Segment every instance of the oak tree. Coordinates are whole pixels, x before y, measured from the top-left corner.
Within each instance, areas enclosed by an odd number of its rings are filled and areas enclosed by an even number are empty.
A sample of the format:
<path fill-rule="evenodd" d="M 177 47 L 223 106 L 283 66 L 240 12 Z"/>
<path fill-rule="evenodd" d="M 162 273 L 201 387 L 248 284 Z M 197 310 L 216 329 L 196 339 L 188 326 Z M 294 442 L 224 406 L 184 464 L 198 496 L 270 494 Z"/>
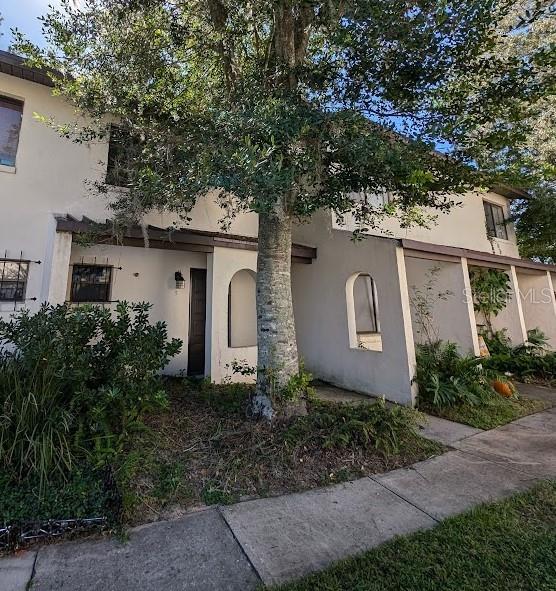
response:
<path fill-rule="evenodd" d="M 140 222 L 146 212 L 160 209 L 177 213 L 183 224 L 198 198 L 211 192 L 223 207 L 223 223 L 247 210 L 258 213 L 257 314 L 258 377 L 252 411 L 269 419 L 274 413 L 270 392 L 279 393 L 299 370 L 290 282 L 292 224 L 303 222 L 321 208 L 341 214 L 354 212 L 361 234 L 378 226 L 385 215 L 398 216 L 404 225 L 430 219 L 421 212 L 450 209 L 455 195 L 502 180 L 496 154 L 520 141 L 525 110 L 547 95 L 548 78 L 540 75 L 547 59 L 533 48 L 526 56 L 509 58 L 496 54 L 497 26 L 513 7 L 510 0 L 82 0 L 78 3 L 64 0 L 60 9 L 51 9 L 42 21 L 47 47 L 37 48 L 20 36 L 16 47 L 36 65 L 54 70 L 55 89 L 86 115 L 91 123 L 76 129 L 62 123 L 59 130 L 80 142 L 107 136 L 107 115 L 134 141 L 123 166 L 128 189 L 110 203 L 115 215 Z M 396 197 L 386 207 L 360 196 L 386 190 Z"/>

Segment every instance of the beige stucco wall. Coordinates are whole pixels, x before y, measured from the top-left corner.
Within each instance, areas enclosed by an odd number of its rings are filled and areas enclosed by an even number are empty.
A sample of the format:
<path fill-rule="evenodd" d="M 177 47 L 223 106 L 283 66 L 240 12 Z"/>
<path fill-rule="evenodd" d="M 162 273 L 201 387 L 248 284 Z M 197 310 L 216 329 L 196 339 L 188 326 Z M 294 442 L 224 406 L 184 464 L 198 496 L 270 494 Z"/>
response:
<path fill-rule="evenodd" d="M 461 259 L 456 261 L 427 260 L 406 255 L 406 266 L 412 315 L 413 334 L 417 343 L 424 343 L 428 340 L 424 330 L 418 321 L 415 307 L 417 291 L 429 298 L 432 306 L 431 314 L 433 334 L 429 338 L 455 342 L 463 354 L 478 354 L 478 344 L 474 317 L 468 289 L 467 270 L 465 263 Z M 426 285 L 432 277 L 431 284 Z"/>
<path fill-rule="evenodd" d="M 59 136 L 56 132 L 34 118 L 34 113 L 50 117 L 61 123 L 75 121 L 74 109 L 58 97 L 52 97 L 50 88 L 0 73 L 0 94 L 25 101 L 15 170 L 0 166 L 0 201 L 2 208 L 0 219 L 0 257 L 19 258 L 21 252 L 24 259 L 40 260 L 42 264 L 31 264 L 26 296 L 30 299 L 24 304 L 33 310 L 49 298 L 51 269 L 56 241 L 54 214 L 70 214 L 79 219 L 84 215 L 94 220 L 102 221 L 111 216 L 107 209 L 108 198 L 100 196 L 90 189 L 92 181 L 102 180 L 105 174 L 107 154 L 107 143 L 76 144 Z M 204 230 L 219 231 L 223 211 L 214 201 L 212 194 L 200 200 L 191 214 L 191 227 Z M 233 220 L 229 233 L 255 236 L 257 232 L 257 218 L 255 214 L 245 214 Z M 167 214 L 150 214 L 146 222 L 167 228 L 177 217 Z M 14 305 L 1 303 L 0 314 L 4 317 L 13 312 Z"/>
<path fill-rule="evenodd" d="M 524 272 L 523 270 L 517 272 L 517 276 L 526 331 L 538 328 L 548 337 L 551 348 L 556 348 L 556 301 L 553 288 L 551 274 L 548 272 Z"/>
<path fill-rule="evenodd" d="M 523 343 L 526 339 L 526 331 L 522 306 L 522 302 L 519 293 L 519 286 L 515 267 L 511 266 L 509 267 L 499 266 L 500 269 L 505 271 L 509 278 L 509 298 L 505 307 L 495 316 L 491 318 L 493 330 L 498 331 L 504 331 L 514 346 Z M 479 312 L 475 313 L 477 325 L 486 326 L 484 316 Z"/>
<path fill-rule="evenodd" d="M 252 367 L 256 367 L 257 359 L 257 353 L 256 346 L 242 347 L 228 347 L 228 290 L 231 279 L 238 271 L 245 269 L 256 273 L 257 253 L 253 251 L 215 247 L 214 252 L 207 255 L 207 290 L 208 294 L 207 311 L 207 318 L 209 322 L 208 334 L 210 338 L 211 347 L 207 351 L 207 362 L 206 373 L 214 382 L 219 383 L 228 378 L 236 380 L 252 381 L 253 377 L 243 377 L 233 374 L 230 365 L 233 361 L 244 362 Z"/>
<path fill-rule="evenodd" d="M 206 253 L 199 253 L 105 245 L 97 245 L 87 248 L 74 245 L 71 251 L 70 265 L 82 262 L 112 265 L 116 267 L 113 272 L 111 299 L 133 302 L 150 302 L 152 306 L 150 317 L 152 321 L 164 321 L 167 325 L 169 338 L 180 338 L 184 343 L 181 353 L 172 360 L 165 371 L 169 373 L 187 372 L 187 347 L 189 327 L 190 268 L 206 268 Z M 184 289 L 176 289 L 174 273 L 180 270 L 187 282 Z M 69 300 L 71 277 L 71 265 L 66 271 L 66 300 Z M 113 310 L 117 304 L 109 304 Z"/>
<path fill-rule="evenodd" d="M 340 386 L 368 394 L 383 395 L 388 399 L 405 404 L 411 404 L 414 391 L 411 382 L 414 373 L 414 354 L 404 269 L 402 256 L 398 256 L 401 250 L 394 241 L 377 238 L 370 238 L 360 243 L 353 243 L 348 233 L 332 230 L 329 215 L 317 214 L 311 223 L 295 229 L 295 239 L 304 239 L 318 247 L 317 258 L 309 265 L 294 265 L 292 272 L 292 288 L 299 352 L 308 370 L 315 376 Z M 359 349 L 350 346 L 346 300 L 346 282 L 356 273 L 369 273 L 375 281 L 380 315 L 382 351 Z"/>
<path fill-rule="evenodd" d="M 508 225 L 508 240 L 496 239 L 487 239 L 483 201 L 484 200 L 503 206 L 506 218 L 509 216 L 509 199 L 492 192 L 474 192 L 454 197 L 454 202 L 462 205 L 454 205 L 448 213 L 441 213 L 431 209 L 427 212 L 437 216 L 436 223 L 427 228 L 416 226 L 409 228 L 401 228 L 399 222 L 394 218 L 385 218 L 380 225 L 382 231 L 371 231 L 372 234 L 411 239 L 436 244 L 452 246 L 515 257 L 519 256 L 513 224 Z M 335 217 L 334 226 L 352 231 L 356 227 L 352 215 L 346 215 L 343 225 L 339 224 Z"/>

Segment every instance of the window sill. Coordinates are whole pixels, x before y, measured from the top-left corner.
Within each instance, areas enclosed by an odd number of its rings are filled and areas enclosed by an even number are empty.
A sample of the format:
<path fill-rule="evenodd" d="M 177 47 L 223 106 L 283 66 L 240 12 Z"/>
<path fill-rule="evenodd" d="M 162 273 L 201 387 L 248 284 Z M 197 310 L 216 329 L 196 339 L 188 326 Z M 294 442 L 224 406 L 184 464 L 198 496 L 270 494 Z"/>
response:
<path fill-rule="evenodd" d="M 0 172 L 2 172 L 10 174 L 15 174 L 16 172 L 16 168 L 15 166 L 1 165 L 0 163 Z"/>
<path fill-rule="evenodd" d="M 67 300 L 66 303 L 71 306 L 75 306 L 77 307 L 83 305 L 94 305 L 103 306 L 108 305 L 119 302 L 119 300 L 97 301 L 77 301 Z"/>
<path fill-rule="evenodd" d="M 25 301 L 9 301 L 3 300 L 5 301 L 0 301 L 0 313 L 4 313 L 13 312 L 18 310 L 25 305 Z"/>
<path fill-rule="evenodd" d="M 232 350 L 240 350 L 242 349 L 247 351 L 249 350 L 256 349 L 257 345 L 255 344 L 253 345 L 240 345 L 236 346 L 228 345 L 228 348 Z"/>
<path fill-rule="evenodd" d="M 358 346 L 351 349 L 362 351 L 369 351 L 382 352 L 383 349 L 382 344 L 382 338 L 380 333 L 370 333 L 366 334 L 358 334 Z"/>
<path fill-rule="evenodd" d="M 503 238 L 490 236 L 487 236 L 488 241 L 492 241 L 504 243 L 512 243 L 512 241 L 508 238 Z"/>

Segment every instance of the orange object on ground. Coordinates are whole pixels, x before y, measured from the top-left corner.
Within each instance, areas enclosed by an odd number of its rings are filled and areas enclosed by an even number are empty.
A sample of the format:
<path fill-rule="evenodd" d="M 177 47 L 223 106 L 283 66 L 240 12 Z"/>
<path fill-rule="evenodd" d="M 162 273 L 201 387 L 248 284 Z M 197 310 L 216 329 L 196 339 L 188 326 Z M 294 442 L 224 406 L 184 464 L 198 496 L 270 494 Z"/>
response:
<path fill-rule="evenodd" d="M 494 380 L 491 384 L 495 391 L 502 396 L 508 398 L 512 397 L 513 393 L 513 389 L 509 382 L 505 382 L 498 380 Z"/>

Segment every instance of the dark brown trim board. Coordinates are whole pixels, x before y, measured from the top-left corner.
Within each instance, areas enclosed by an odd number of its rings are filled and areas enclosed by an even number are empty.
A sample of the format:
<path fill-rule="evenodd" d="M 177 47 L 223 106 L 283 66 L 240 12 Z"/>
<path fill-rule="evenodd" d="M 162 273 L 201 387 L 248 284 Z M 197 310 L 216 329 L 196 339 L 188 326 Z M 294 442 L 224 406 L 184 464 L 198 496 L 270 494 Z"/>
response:
<path fill-rule="evenodd" d="M 0 72 L 9 75 L 25 80 L 53 88 L 54 85 L 50 77 L 45 72 L 28 66 L 25 59 L 14 54 L 1 50 L 0 51 Z"/>
<path fill-rule="evenodd" d="M 556 274 L 556 265 L 550 265 L 530 260 L 494 254 L 462 248 L 433 244 L 407 239 L 401 239 L 401 245 L 408 254 L 412 252 L 421 253 L 425 253 L 433 255 L 441 255 L 445 257 L 467 258 L 471 262 L 475 261 L 500 265 L 514 266 L 519 268 L 555 272 Z"/>
<path fill-rule="evenodd" d="M 253 237 L 189 229 L 165 229 L 149 225 L 147 229 L 151 248 L 188 251 L 213 252 L 215 247 L 222 247 L 256 251 L 258 247 L 258 239 Z M 117 236 L 110 232 L 111 223 L 107 220 L 104 224 L 98 224 L 85 217 L 80 220 L 68 215 L 57 217 L 57 232 L 70 232 L 74 234 L 92 233 L 96 243 L 117 244 L 135 247 L 144 247 L 143 230 L 138 226 L 129 227 Z M 317 255 L 317 248 L 292 243 L 292 261 L 310 264 Z"/>

